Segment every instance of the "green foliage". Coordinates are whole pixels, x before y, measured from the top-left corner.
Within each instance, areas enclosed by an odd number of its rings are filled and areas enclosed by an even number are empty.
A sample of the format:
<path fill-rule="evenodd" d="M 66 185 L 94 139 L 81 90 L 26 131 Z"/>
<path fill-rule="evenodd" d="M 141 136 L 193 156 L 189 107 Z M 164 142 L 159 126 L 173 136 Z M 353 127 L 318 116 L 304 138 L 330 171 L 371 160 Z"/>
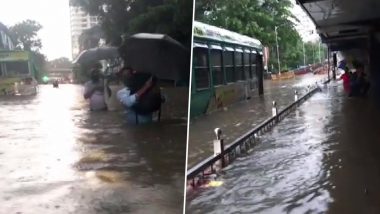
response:
<path fill-rule="evenodd" d="M 275 0 L 242 0 L 238 1 L 222 0 L 215 1 L 205 0 L 198 0 L 196 6 L 196 15 L 194 19 L 231 30 L 246 35 L 258 38 L 263 44 L 268 45 L 275 43 L 275 26 L 282 26 L 278 28 L 279 37 L 279 41 L 290 31 L 295 31 L 293 23 L 287 19 L 290 18 L 294 18 L 289 10 L 291 6 L 291 2 L 288 0 L 279 1 Z M 291 36 L 297 36 L 297 34 Z"/>
<path fill-rule="evenodd" d="M 45 73 L 46 75 L 46 72 L 44 68 L 45 64 L 47 60 L 46 61 L 46 56 L 40 53 L 35 51 L 31 51 L 31 56 L 33 60 L 34 64 L 33 63 L 33 68 L 35 75 L 35 77 L 39 82 L 42 81 L 42 78 Z"/>
<path fill-rule="evenodd" d="M 16 48 L 21 49 L 19 50 L 34 51 L 38 51 L 42 46 L 41 40 L 36 36 L 38 32 L 42 27 L 39 23 L 33 20 L 26 20 L 16 24 L 9 29 L 12 35 L 16 42 Z"/>
<path fill-rule="evenodd" d="M 43 28 L 39 23 L 33 20 L 25 20 L 10 27 L 9 29 L 16 43 L 16 49 L 20 50 L 29 51 L 31 52 L 31 56 L 34 62 L 33 68 L 35 75 L 36 79 L 40 81 L 43 73 L 45 73 L 43 68 L 46 62 L 46 56 L 40 53 L 39 51 L 42 46 L 41 40 L 37 37 L 38 31 Z"/>
<path fill-rule="evenodd" d="M 48 66 L 52 68 L 72 68 L 72 63 L 69 59 L 65 57 L 60 57 L 62 58 L 59 58 L 52 60 L 47 63 L 47 67 Z"/>
<path fill-rule="evenodd" d="M 141 0 L 137 1 L 133 0 L 94 0 L 90 1 L 84 0 L 71 0 L 70 4 L 74 6 L 79 6 L 92 15 L 98 16 L 101 21 L 101 25 L 107 43 L 114 45 L 120 45 L 122 42 L 122 36 L 128 36 L 138 32 L 153 33 L 158 33 L 167 34 L 181 42 L 188 47 L 190 48 L 192 19 L 192 0 Z"/>
<path fill-rule="evenodd" d="M 308 42 L 306 43 L 305 44 L 305 52 L 306 64 L 312 64 L 320 62 L 319 52 L 322 60 L 326 59 L 327 55 L 326 56 L 327 51 L 327 47 L 321 43 L 320 47 L 318 42 Z"/>

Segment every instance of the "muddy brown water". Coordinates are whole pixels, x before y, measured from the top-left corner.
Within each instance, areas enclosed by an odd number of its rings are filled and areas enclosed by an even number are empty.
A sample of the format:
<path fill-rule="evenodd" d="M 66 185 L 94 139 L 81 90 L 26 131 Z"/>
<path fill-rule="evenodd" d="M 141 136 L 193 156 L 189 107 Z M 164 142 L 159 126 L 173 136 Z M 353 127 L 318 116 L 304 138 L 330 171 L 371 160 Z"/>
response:
<path fill-rule="evenodd" d="M 272 102 L 276 100 L 279 111 L 294 101 L 294 92 L 296 89 L 300 97 L 307 92 L 307 87 L 314 85 L 316 81 L 320 81 L 326 77 L 326 75 L 320 75 L 306 74 L 293 79 L 277 81 L 272 81 L 268 80 L 264 81 L 264 96 L 258 96 L 253 97 L 249 100 L 239 102 L 227 107 L 220 111 L 194 118 L 190 119 L 189 135 L 188 168 L 190 168 L 213 154 L 213 140 L 215 139 L 214 128 L 220 128 L 223 132 L 223 137 L 226 144 L 232 143 L 236 139 L 261 123 L 272 115 Z"/>
<path fill-rule="evenodd" d="M 354 213 L 380 213 L 380 152 L 380 137 L 379 133 L 380 121 L 379 107 L 372 103 L 371 98 L 346 98 L 340 83 L 332 83 L 329 87 L 323 88 L 323 92 L 317 93 L 270 131 L 259 137 L 260 141 L 248 155 L 241 156 L 219 174 L 216 178 L 219 184 L 214 187 L 205 187 L 191 193 L 187 197 L 186 213 Z"/>
<path fill-rule="evenodd" d="M 0 202 L 1 206 L 0 213 L 153 213 L 182 213 L 186 145 L 186 119 L 187 107 L 176 111 L 164 112 L 162 122 L 138 127 L 123 125 L 123 112 L 90 112 L 82 96 L 82 87 L 78 85 L 60 85 L 59 90 L 49 85 L 42 85 L 38 95 L 34 97 L 26 97 L 0 98 Z"/>

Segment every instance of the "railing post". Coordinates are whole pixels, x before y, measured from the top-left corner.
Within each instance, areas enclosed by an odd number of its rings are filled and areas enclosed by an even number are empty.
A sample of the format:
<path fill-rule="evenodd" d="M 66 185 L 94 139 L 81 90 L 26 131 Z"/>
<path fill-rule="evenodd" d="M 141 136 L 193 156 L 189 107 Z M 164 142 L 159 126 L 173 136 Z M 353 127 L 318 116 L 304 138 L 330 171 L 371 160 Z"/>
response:
<path fill-rule="evenodd" d="M 277 105 L 276 101 L 273 101 L 272 104 L 272 116 L 275 117 L 275 121 L 278 122 L 278 112 Z"/>
<path fill-rule="evenodd" d="M 276 101 L 273 101 L 272 104 L 272 115 L 273 117 L 277 116 L 278 112 L 277 105 Z"/>
<path fill-rule="evenodd" d="M 294 92 L 294 101 L 297 102 L 298 100 L 298 93 L 296 89 Z"/>
<path fill-rule="evenodd" d="M 216 140 L 213 141 L 214 149 L 214 156 L 225 153 L 224 152 L 224 143 L 222 137 L 221 139 L 222 134 L 222 130 L 220 128 L 216 128 L 215 127 L 214 132 L 216 136 Z M 222 168 L 225 167 L 225 161 L 224 154 L 221 159 L 221 166 Z"/>
<path fill-rule="evenodd" d="M 319 89 L 319 91 L 322 91 L 322 87 L 321 89 L 320 85 L 317 84 L 319 83 L 315 84 L 315 88 L 313 89 Z M 321 86 L 324 85 L 323 82 Z"/>

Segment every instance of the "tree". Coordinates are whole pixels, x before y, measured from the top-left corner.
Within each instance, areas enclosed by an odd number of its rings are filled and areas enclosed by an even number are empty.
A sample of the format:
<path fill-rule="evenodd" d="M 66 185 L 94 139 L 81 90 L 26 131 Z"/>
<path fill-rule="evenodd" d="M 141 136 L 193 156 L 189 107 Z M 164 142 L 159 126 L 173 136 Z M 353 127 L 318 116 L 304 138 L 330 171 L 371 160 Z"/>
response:
<path fill-rule="evenodd" d="M 46 75 L 46 70 L 44 68 L 45 65 L 47 60 L 45 55 L 35 51 L 31 51 L 31 55 L 33 59 L 34 63 L 34 68 L 36 71 L 36 75 L 35 77 L 39 82 L 45 73 Z"/>
<path fill-rule="evenodd" d="M 305 52 L 306 64 L 310 64 L 319 63 L 322 59 L 322 61 L 326 58 L 326 54 L 325 54 L 327 50 L 326 46 L 321 44 L 321 45 L 319 48 L 319 43 L 320 42 L 306 42 L 305 45 Z M 321 58 L 321 59 L 319 57 L 319 49 L 320 48 Z"/>
<path fill-rule="evenodd" d="M 133 0 L 99 0 L 95 1 L 81 0 L 70 0 L 71 5 L 80 7 L 90 14 L 99 17 L 106 41 L 106 43 L 114 45 L 121 45 L 123 36 L 129 36 L 135 33 L 143 32 L 148 33 L 158 33 L 167 34 L 182 43 L 189 48 L 191 44 L 192 8 L 192 1 L 188 0 L 141 0 L 137 1 Z"/>
<path fill-rule="evenodd" d="M 41 40 L 37 37 L 37 35 L 38 31 L 43 27 L 37 22 L 33 20 L 25 20 L 20 23 L 16 24 L 9 29 L 12 35 L 16 42 L 16 48 L 21 49 L 19 50 L 33 51 L 37 51 L 37 53 L 42 46 Z"/>
<path fill-rule="evenodd" d="M 60 57 L 62 58 L 59 58 L 52 60 L 47 63 L 48 66 L 52 68 L 72 68 L 72 63 L 69 59 L 65 57 Z"/>
<path fill-rule="evenodd" d="M 45 71 L 43 69 L 46 62 L 46 56 L 38 51 L 42 48 L 42 43 L 40 39 L 37 35 L 39 30 L 43 27 L 37 22 L 33 20 L 25 20 L 10 27 L 9 29 L 16 43 L 16 49 L 20 50 L 29 51 L 31 52 L 31 56 L 35 63 L 33 69 L 35 69 L 37 81 L 38 79 L 39 81 Z"/>

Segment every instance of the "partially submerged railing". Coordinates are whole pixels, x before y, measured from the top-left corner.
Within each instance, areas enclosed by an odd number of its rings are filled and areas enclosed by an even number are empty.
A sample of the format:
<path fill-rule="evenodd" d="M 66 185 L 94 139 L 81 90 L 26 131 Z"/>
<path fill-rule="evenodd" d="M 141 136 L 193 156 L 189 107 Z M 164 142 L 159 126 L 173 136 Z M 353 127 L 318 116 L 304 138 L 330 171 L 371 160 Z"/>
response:
<path fill-rule="evenodd" d="M 214 142 L 214 155 L 202 161 L 187 171 L 187 186 L 191 188 L 195 188 L 204 184 L 210 180 L 209 176 L 216 173 L 219 170 L 225 167 L 235 159 L 240 154 L 247 153 L 257 141 L 257 137 L 270 129 L 284 118 L 299 105 L 315 93 L 321 89 L 317 85 L 307 88 L 308 92 L 304 95 L 298 98 L 298 93 L 296 90 L 294 96 L 295 101 L 279 112 L 278 111 L 276 102 L 273 100 L 272 113 L 272 117 L 269 118 L 228 145 L 224 146 L 223 138 L 221 138 L 222 132 L 219 128 L 215 129 L 216 139 Z M 325 84 L 330 80 L 323 80 L 322 83 Z"/>

